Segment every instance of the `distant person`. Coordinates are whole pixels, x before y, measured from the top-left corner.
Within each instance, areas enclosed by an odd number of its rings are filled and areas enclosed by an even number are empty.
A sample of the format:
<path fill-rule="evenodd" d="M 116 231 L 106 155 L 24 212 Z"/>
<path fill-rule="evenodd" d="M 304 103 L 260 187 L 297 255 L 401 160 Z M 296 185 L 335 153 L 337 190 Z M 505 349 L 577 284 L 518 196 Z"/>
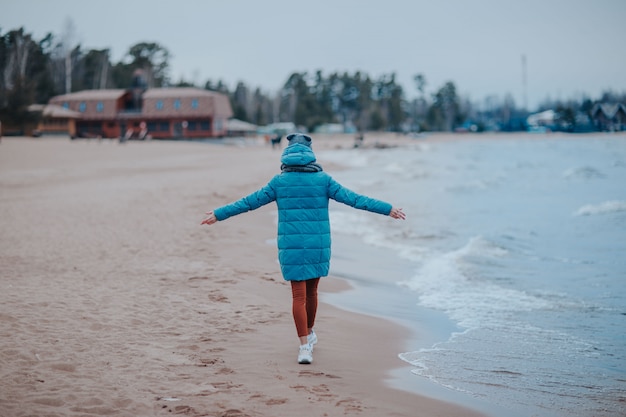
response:
<path fill-rule="evenodd" d="M 363 133 L 360 133 L 356 135 L 355 138 L 354 148 L 357 148 L 362 146 L 364 141 L 364 137 Z"/>
<path fill-rule="evenodd" d="M 271 139 L 272 148 L 275 148 L 277 145 L 280 149 L 280 145 L 282 140 L 282 135 L 278 134 L 276 134 L 278 135 Z"/>
<path fill-rule="evenodd" d="M 236 215 L 250 211 L 275 201 L 278 208 L 278 224 L 277 233 L 278 257 L 283 278 L 291 283 L 292 293 L 292 312 L 300 344 L 298 358 L 299 364 L 310 364 L 313 360 L 312 354 L 314 346 L 318 340 L 313 328 L 317 310 L 317 289 L 320 278 L 328 275 L 331 252 L 331 234 L 328 208 L 330 198 L 355 208 L 389 216 L 395 219 L 405 219 L 405 214 L 401 208 L 394 208 L 391 204 L 355 193 L 339 184 L 316 163 L 316 158 L 311 148 L 312 138 L 303 134 L 292 134 L 287 136 L 288 146 L 284 149 L 281 159 L 281 173 L 273 177 L 268 184 L 251 194 L 237 201 L 209 212 L 201 224 L 210 225 Z"/>

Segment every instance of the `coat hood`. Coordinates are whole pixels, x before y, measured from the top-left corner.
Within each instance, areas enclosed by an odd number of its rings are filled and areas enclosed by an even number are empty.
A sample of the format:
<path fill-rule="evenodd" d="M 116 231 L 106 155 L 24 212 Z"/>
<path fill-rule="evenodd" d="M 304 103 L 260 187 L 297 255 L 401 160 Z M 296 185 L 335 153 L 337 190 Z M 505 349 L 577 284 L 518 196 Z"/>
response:
<path fill-rule="evenodd" d="M 311 148 L 305 145 L 298 143 L 294 143 L 284 149 L 281 158 L 281 163 L 288 166 L 294 166 L 292 165 L 303 166 L 315 162 L 316 158 L 314 153 Z"/>

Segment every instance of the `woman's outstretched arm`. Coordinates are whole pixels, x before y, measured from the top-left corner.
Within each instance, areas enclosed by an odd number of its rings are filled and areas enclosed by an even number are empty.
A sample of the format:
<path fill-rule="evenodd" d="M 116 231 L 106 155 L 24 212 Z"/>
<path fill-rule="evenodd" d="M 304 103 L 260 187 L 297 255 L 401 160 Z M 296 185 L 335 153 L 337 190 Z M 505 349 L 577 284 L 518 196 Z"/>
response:
<path fill-rule="evenodd" d="M 218 208 L 206 213 L 207 217 L 201 222 L 201 225 L 211 225 L 218 221 L 221 221 L 233 216 L 254 210 L 275 200 L 277 197 L 270 181 L 267 185 L 253 193 L 234 202 Z"/>
<path fill-rule="evenodd" d="M 384 215 L 388 215 L 395 219 L 400 219 L 404 220 L 406 216 L 402 209 L 393 207 L 392 205 L 384 201 L 379 200 L 363 195 L 357 193 L 341 185 L 330 176 L 328 192 L 329 197 L 341 203 L 351 206 L 355 208 L 372 212 Z"/>

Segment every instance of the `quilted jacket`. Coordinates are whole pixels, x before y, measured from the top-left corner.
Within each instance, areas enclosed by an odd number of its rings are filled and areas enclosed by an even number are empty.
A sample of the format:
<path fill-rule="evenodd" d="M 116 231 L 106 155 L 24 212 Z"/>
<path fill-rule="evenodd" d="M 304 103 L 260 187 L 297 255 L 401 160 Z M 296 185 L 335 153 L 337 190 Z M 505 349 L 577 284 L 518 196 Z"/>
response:
<path fill-rule="evenodd" d="M 214 210 L 215 217 L 221 221 L 233 216 L 255 209 L 275 201 L 278 208 L 278 226 L 277 235 L 278 255 L 283 277 L 288 281 L 299 281 L 328 275 L 331 255 L 331 234 L 329 218 L 329 199 L 360 209 L 388 216 L 393 207 L 388 203 L 358 194 L 342 186 L 326 173 L 322 172 L 283 172 L 273 177 L 267 185 L 240 200 Z M 280 162 L 288 166 L 303 166 L 315 162 L 316 158 L 310 147 L 300 144 L 293 144 L 284 149 Z"/>

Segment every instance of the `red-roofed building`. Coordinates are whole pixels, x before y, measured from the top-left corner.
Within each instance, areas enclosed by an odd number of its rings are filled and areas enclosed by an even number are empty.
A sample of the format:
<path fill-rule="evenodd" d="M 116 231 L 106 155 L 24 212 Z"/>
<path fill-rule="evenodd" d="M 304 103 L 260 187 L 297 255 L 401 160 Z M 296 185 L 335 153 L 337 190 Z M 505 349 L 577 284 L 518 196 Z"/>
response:
<path fill-rule="evenodd" d="M 87 90 L 53 97 L 48 103 L 79 113 L 80 117 L 75 121 L 77 137 L 132 138 L 204 138 L 225 136 L 227 132 L 227 121 L 233 114 L 228 97 L 223 94 L 196 88 L 156 88 L 152 89 L 133 88 L 129 89 Z"/>

